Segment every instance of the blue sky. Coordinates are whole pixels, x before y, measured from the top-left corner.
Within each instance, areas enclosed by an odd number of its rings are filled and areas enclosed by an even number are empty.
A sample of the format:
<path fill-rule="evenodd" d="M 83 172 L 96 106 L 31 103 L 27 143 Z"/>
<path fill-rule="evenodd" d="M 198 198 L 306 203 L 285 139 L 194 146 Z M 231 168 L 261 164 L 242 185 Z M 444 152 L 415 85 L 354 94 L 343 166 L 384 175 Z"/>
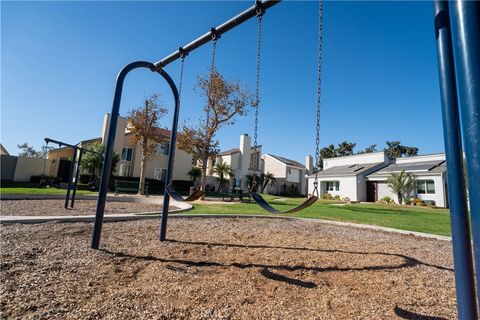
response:
<path fill-rule="evenodd" d="M 135 60 L 156 61 L 250 6 L 253 2 L 203 2 L 1 2 L 1 142 L 12 155 L 18 152 L 16 145 L 25 142 L 40 148 L 45 136 L 72 143 L 100 136 L 103 115 L 111 109 L 115 79 L 121 67 Z M 346 140 L 357 143 L 358 150 L 373 143 L 383 148 L 385 140 L 400 140 L 403 144 L 418 146 L 421 153 L 443 152 L 443 142 L 432 7 L 430 2 L 356 2 L 326 1 L 324 8 L 324 57 L 322 85 L 321 146 Z M 259 143 L 264 145 L 263 151 L 291 158 L 303 162 L 305 155 L 314 153 L 315 133 L 316 51 L 318 3 L 290 1 L 274 6 L 264 17 L 262 53 L 262 98 L 259 123 Z M 240 79 L 253 91 L 255 75 L 256 20 L 251 20 L 226 34 L 219 40 L 217 52 L 217 68 L 229 79 Z M 203 101 L 194 90 L 197 75 L 206 73 L 210 64 L 211 45 L 207 44 L 189 55 L 186 62 L 181 114 L 181 121 L 194 121 L 200 117 Z M 141 104 L 145 95 L 160 93 L 165 104 L 172 110 L 172 96 L 158 75 L 144 70 L 131 73 L 125 82 L 121 114 Z M 218 135 L 223 149 L 238 147 L 240 133 L 253 133 L 253 111 L 234 126 L 222 129 Z M 174 79 L 178 79 L 179 63 L 174 62 L 165 69 Z M 162 123 L 170 127 L 172 111 Z"/>

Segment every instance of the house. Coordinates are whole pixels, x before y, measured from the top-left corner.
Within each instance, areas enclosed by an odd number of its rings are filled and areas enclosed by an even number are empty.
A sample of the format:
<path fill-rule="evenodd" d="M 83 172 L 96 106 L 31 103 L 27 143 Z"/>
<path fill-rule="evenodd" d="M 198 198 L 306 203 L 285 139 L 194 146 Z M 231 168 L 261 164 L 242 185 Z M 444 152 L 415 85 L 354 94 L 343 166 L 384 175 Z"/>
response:
<path fill-rule="evenodd" d="M 218 162 L 222 162 L 227 164 L 234 170 L 234 176 L 227 185 L 228 189 L 237 188 L 247 190 L 248 188 L 247 183 L 248 179 L 247 176 L 258 175 L 261 173 L 260 166 L 260 157 L 262 146 L 251 146 L 251 138 L 246 134 L 241 134 L 240 139 L 239 148 L 235 148 L 219 152 L 216 158 L 208 160 L 207 169 L 207 184 L 214 185 L 218 185 L 218 175 L 212 172 L 213 169 Z"/>
<path fill-rule="evenodd" d="M 207 184 L 218 186 L 218 175 L 214 174 L 212 171 L 216 163 L 221 162 L 228 164 L 234 170 L 234 176 L 225 187 L 229 189 L 236 188 L 244 190 L 248 190 L 248 176 L 265 174 L 269 172 L 275 175 L 276 181 L 275 185 L 268 185 L 264 192 L 272 194 L 300 194 L 304 195 L 306 192 L 306 180 L 305 176 L 309 164 L 311 168 L 312 160 L 310 156 L 307 159 L 307 166 L 293 160 L 288 159 L 284 157 L 270 154 L 265 154 L 261 155 L 262 150 L 262 146 L 251 146 L 251 138 L 246 134 L 240 135 L 240 142 L 239 147 L 220 152 L 215 159 L 209 160 L 207 167 Z"/>
<path fill-rule="evenodd" d="M 125 177 L 139 177 L 141 168 L 141 156 L 142 152 L 140 143 L 135 143 L 132 138 L 133 135 L 128 128 L 127 118 L 119 116 L 118 120 L 115 141 L 113 150 L 121 157 L 114 171 L 114 175 Z M 158 145 L 156 154 L 154 158 L 146 161 L 145 174 L 146 178 L 161 180 L 165 181 L 168 161 L 169 143 L 165 142 Z M 47 158 L 53 161 L 50 171 L 50 175 L 61 176 L 68 175 L 73 151 L 71 148 L 58 148 L 49 152 Z M 192 155 L 176 148 L 175 154 L 173 180 L 190 180 L 188 173 L 191 169 L 193 160 Z M 83 147 L 96 143 L 105 143 L 107 136 L 110 119 L 110 113 L 104 116 L 102 133 L 101 137 L 82 141 L 78 146 Z M 171 131 L 158 128 L 160 134 L 169 139 Z"/>
<path fill-rule="evenodd" d="M 419 198 L 424 201 L 433 203 L 437 206 L 448 208 L 445 155 L 441 154 L 426 155 L 400 158 L 390 158 L 383 152 L 375 152 L 341 157 L 324 159 L 324 169 L 317 173 L 320 195 L 327 193 L 356 202 L 375 202 L 387 196 L 397 202 L 397 195 L 392 192 L 388 186 L 387 179 L 393 173 L 398 173 L 404 170 L 415 177 L 417 186 L 410 196 Z M 313 194 L 315 175 L 309 175 L 308 180 L 308 193 Z"/>
<path fill-rule="evenodd" d="M 266 174 L 268 172 L 272 173 L 275 177 L 276 181 L 276 185 L 269 184 L 264 191 L 264 193 L 273 194 L 298 194 L 305 195 L 306 191 L 306 179 L 305 174 L 307 170 L 306 166 L 296 161 L 279 156 L 270 154 L 264 154 L 262 157 L 262 172 Z"/>
<path fill-rule="evenodd" d="M 367 183 L 367 201 L 374 202 L 387 196 L 397 201 L 397 195 L 392 192 L 388 186 L 387 179 L 393 173 L 398 173 L 404 170 L 406 172 L 414 175 L 416 182 L 416 188 L 410 196 L 418 198 L 426 202 L 434 203 L 438 207 L 448 207 L 446 168 L 445 154 L 435 154 L 433 155 L 427 155 L 394 159 L 394 162 L 383 168 L 375 172 L 370 174 L 366 177 Z"/>

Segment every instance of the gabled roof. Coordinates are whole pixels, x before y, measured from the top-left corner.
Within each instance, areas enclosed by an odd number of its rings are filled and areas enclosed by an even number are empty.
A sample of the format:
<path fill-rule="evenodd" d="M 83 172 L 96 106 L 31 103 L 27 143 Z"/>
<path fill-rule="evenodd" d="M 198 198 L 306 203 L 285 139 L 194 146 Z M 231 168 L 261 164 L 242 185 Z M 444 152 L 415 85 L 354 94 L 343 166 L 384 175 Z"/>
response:
<path fill-rule="evenodd" d="M 355 176 L 364 173 L 369 170 L 383 163 L 376 163 L 359 164 L 347 165 L 337 166 L 318 172 L 317 177 L 326 177 L 347 176 Z"/>
<path fill-rule="evenodd" d="M 234 148 L 230 149 L 227 150 L 223 151 L 222 151 L 218 153 L 219 156 L 226 155 L 232 155 L 230 154 L 240 153 L 240 149 L 238 148 Z M 263 146 L 261 145 L 257 145 L 256 147 L 254 146 L 250 147 L 251 151 L 255 151 L 255 150 L 260 148 Z"/>
<path fill-rule="evenodd" d="M 305 169 L 305 166 L 302 164 L 294 160 L 289 159 L 282 157 L 270 154 L 265 154 L 287 165 L 295 167 L 302 169 Z"/>
<path fill-rule="evenodd" d="M 219 156 L 235 154 L 236 153 L 240 153 L 240 149 L 238 148 L 233 148 L 231 149 L 219 152 L 218 154 Z"/>
<path fill-rule="evenodd" d="M 0 143 L 0 154 L 7 155 L 9 155 L 8 151 L 6 149 L 3 145 L 3 144 Z"/>
<path fill-rule="evenodd" d="M 391 164 L 382 169 L 375 172 L 367 176 L 372 177 L 384 176 L 389 175 L 393 173 L 398 173 L 402 171 L 413 173 L 442 173 L 446 171 L 446 165 L 444 160 L 438 160 L 434 161 L 426 161 L 407 163 L 399 163 Z"/>

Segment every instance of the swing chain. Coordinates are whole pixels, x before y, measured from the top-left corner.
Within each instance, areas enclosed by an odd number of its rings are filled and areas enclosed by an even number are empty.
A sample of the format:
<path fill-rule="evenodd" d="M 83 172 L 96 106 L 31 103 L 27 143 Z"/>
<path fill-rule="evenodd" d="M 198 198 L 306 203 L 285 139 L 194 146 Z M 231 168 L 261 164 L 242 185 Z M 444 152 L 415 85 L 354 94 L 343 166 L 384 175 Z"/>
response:
<path fill-rule="evenodd" d="M 212 85 L 213 76 L 215 71 L 215 63 L 216 53 L 217 41 L 219 37 L 215 28 L 211 28 L 212 44 L 213 44 L 212 49 L 212 57 L 210 69 L 209 90 L 209 94 L 211 98 L 213 88 Z M 207 128 L 210 124 L 210 107 L 208 107 L 207 110 L 206 118 L 206 122 Z"/>
<path fill-rule="evenodd" d="M 320 165 L 320 121 L 321 99 L 321 79 L 322 63 L 322 59 L 323 27 L 323 0 L 319 0 L 319 13 L 318 36 L 317 68 L 317 90 L 316 113 L 316 141 L 315 162 L 316 170 L 314 182 L 314 188 L 313 192 L 319 197 L 318 182 L 318 173 Z"/>
<path fill-rule="evenodd" d="M 183 84 L 184 69 L 185 59 L 187 55 L 187 54 L 181 46 L 179 49 L 180 52 L 181 62 L 180 76 L 179 81 L 179 87 L 178 91 L 179 95 L 179 100 L 181 100 L 181 99 Z"/>
<path fill-rule="evenodd" d="M 260 5 L 257 3 L 258 31 L 257 44 L 256 67 L 256 86 L 254 106 L 255 108 L 254 133 L 254 147 L 258 146 L 257 145 L 258 129 L 258 118 L 260 98 L 260 71 L 261 49 L 261 42 L 262 24 L 262 20 L 263 12 Z"/>

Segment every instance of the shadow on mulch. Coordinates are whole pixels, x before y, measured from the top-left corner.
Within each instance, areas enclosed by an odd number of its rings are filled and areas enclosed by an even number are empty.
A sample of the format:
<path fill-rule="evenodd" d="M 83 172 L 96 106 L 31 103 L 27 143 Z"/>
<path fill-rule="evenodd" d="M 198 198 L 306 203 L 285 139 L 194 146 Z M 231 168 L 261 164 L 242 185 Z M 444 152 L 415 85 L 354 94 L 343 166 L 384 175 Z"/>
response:
<path fill-rule="evenodd" d="M 150 255 L 144 256 L 112 251 L 105 249 L 100 249 L 105 253 L 124 258 L 128 258 L 136 260 L 157 261 L 164 263 L 174 263 L 190 267 L 233 267 L 241 269 L 252 268 L 257 268 L 261 269 L 260 274 L 268 279 L 286 283 L 305 288 L 314 288 L 318 285 L 314 283 L 291 278 L 275 273 L 269 270 L 290 271 L 336 272 L 363 271 L 368 271 L 391 270 L 416 267 L 417 266 L 425 266 L 448 271 L 453 272 L 453 269 L 441 266 L 426 263 L 412 257 L 401 254 L 378 252 L 365 252 L 329 249 L 322 249 L 298 247 L 273 246 L 261 245 L 226 244 L 220 243 L 202 242 L 198 242 L 175 240 L 166 240 L 172 243 L 206 246 L 216 246 L 252 249 L 275 249 L 316 252 L 333 253 L 339 253 L 357 255 L 377 255 L 392 256 L 402 258 L 404 262 L 397 265 L 383 265 L 347 268 L 335 267 L 310 267 L 303 265 L 275 265 L 251 263 L 241 263 L 237 262 L 229 263 L 223 263 L 212 261 L 197 261 L 177 259 L 169 259 L 161 258 Z M 418 318 L 421 319 L 431 319 L 429 318 Z M 441 318 L 431 318 L 435 320 Z"/>
<path fill-rule="evenodd" d="M 406 310 L 396 306 L 394 309 L 395 314 L 401 318 L 403 319 L 414 320 L 447 320 L 446 318 L 442 317 L 433 316 L 423 315 Z"/>

